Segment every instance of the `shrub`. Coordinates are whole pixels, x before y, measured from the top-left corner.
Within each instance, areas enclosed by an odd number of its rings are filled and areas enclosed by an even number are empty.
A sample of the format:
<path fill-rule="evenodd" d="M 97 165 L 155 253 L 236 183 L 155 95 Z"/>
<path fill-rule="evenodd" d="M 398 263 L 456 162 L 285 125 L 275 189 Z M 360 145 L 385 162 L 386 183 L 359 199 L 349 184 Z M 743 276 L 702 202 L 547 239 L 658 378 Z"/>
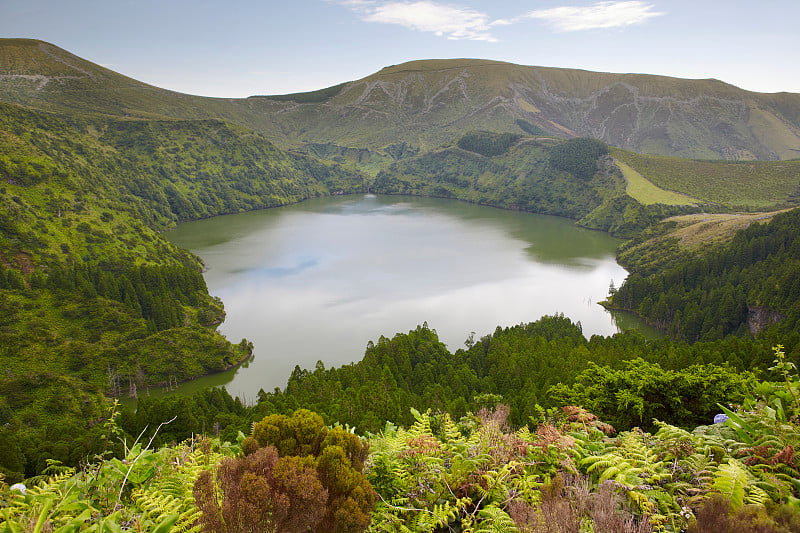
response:
<path fill-rule="evenodd" d="M 798 511 L 787 505 L 768 508 L 760 505 L 747 505 L 734 512 L 728 498 L 723 495 L 717 495 L 707 500 L 703 506 L 697 511 L 696 518 L 687 529 L 687 533 L 714 533 L 723 531 L 733 533 L 787 533 L 800 530 L 800 515 Z"/>
<path fill-rule="evenodd" d="M 275 530 L 283 532 L 305 531 L 326 532 L 361 532 L 370 524 L 370 514 L 375 502 L 375 493 L 362 473 L 368 450 L 367 442 L 341 428 L 326 428 L 321 415 L 301 408 L 291 416 L 269 415 L 254 425 L 253 435 L 243 440 L 242 447 L 245 456 L 224 461 L 217 470 L 216 483 L 207 472 L 196 481 L 194 495 L 203 515 L 202 524 L 206 530 L 226 533 Z M 217 503 L 216 486 L 222 490 L 222 504 Z"/>

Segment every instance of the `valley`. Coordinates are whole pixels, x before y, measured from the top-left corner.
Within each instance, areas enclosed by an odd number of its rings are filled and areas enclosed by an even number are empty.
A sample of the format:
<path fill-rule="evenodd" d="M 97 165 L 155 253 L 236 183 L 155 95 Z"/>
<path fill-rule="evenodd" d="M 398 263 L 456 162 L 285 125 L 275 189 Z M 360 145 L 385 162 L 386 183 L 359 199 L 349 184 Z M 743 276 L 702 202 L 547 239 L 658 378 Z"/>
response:
<path fill-rule="evenodd" d="M 101 458 L 97 473 L 130 452 L 109 436 L 145 435 L 155 447 L 213 433 L 215 462 L 273 442 L 251 429 L 267 416 L 277 428 L 295 415 L 358 455 L 350 429 L 374 439 L 375 453 L 367 473 L 384 493 L 409 481 L 390 476 L 415 469 L 401 460 L 447 448 L 450 459 L 482 445 L 480 458 L 462 467 L 500 478 L 549 487 L 569 462 L 562 442 L 582 443 L 573 471 L 595 478 L 606 421 L 639 453 L 654 441 L 676 464 L 715 446 L 726 451 L 703 457 L 722 484 L 729 469 L 751 467 L 741 496 L 788 506 L 798 498 L 798 466 L 780 454 L 799 443 L 792 420 L 798 415 L 796 365 L 800 363 L 800 165 L 800 94 L 748 92 L 718 81 L 523 66 L 485 60 L 423 60 L 388 67 L 365 78 L 308 93 L 235 99 L 198 97 L 159 89 L 106 69 L 41 40 L 0 39 L 0 476 L 0 486 Z M 635 520 L 671 520 L 671 531 L 684 529 L 682 506 L 700 512 L 713 482 L 673 486 L 668 497 L 657 481 L 679 483 L 666 470 L 615 478 L 636 496 Z M 114 398 L 227 370 L 254 354 L 247 389 L 203 389 L 192 395 L 142 398 L 136 407 L 110 408 Z M 444 504 L 465 524 L 483 512 L 510 514 L 484 486 L 484 494 Z M 666 335 L 656 339 L 617 329 L 598 301 L 608 297 L 604 307 L 633 314 Z M 333 291 L 345 276 L 323 269 L 357 244 L 367 245 L 342 265 L 359 283 Z M 215 291 L 222 272 L 235 278 L 248 270 L 272 282 Z M 370 497 L 341 494 L 362 531 Z M 520 474 L 509 461 L 523 461 L 522 446 L 550 470 Z M 198 473 L 181 480 L 181 513 L 199 513 L 190 486 Z M 274 232 L 235 233 L 236 225 L 260 218 L 274 221 Z M 302 331 L 295 324 L 330 306 L 333 314 Z M 733 421 L 722 429 L 702 429 L 722 408 Z M 397 509 L 378 505 L 382 523 L 400 520 Z M 481 313 L 440 328 L 437 324 L 468 313 L 471 305 Z M 360 347 L 336 347 L 339 338 L 356 336 Z M 489 425 L 495 415 L 523 433 Z M 539 270 L 556 264 L 563 270 L 546 280 Z M 384 288 L 406 296 L 386 306 Z M 739 415 L 724 405 L 747 404 L 752 412 Z M 136 486 L 159 490 L 143 472 Z M 235 307 L 234 299 L 257 300 L 260 306 Z M 389 268 L 400 265 L 413 273 L 408 280 Z M 280 294 L 291 282 L 307 293 Z M 347 224 L 335 214 L 360 210 Z M 298 272 L 321 277 L 313 288 Z M 335 478 L 314 458 L 326 483 Z M 240 330 L 235 312 L 250 316 Z M 261 368 L 275 352 L 281 363 Z M 761 440 L 781 423 L 774 441 Z M 241 238 L 244 249 L 222 246 Z M 213 227 L 234 227 L 233 238 Z M 19 512 L 40 513 L 39 502 Z M 365 468 L 352 456 L 346 468 Z M 589 409 L 564 414 L 570 404 Z M 693 450 L 677 457 L 678 443 Z M 783 477 L 768 477 L 784 463 Z M 462 483 L 477 487 L 470 472 Z"/>

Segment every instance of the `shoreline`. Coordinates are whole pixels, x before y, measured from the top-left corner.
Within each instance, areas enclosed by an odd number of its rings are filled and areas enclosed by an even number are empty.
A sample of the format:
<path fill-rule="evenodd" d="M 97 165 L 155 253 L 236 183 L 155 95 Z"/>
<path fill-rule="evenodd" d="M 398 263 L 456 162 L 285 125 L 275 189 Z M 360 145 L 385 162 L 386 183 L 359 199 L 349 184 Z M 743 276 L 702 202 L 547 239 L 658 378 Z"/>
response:
<path fill-rule="evenodd" d="M 137 400 L 139 392 L 148 392 L 152 390 L 162 391 L 209 376 L 212 376 L 226 372 L 254 359 L 252 348 L 244 357 L 227 365 L 226 367 L 218 371 L 201 374 L 188 378 L 171 382 L 167 381 L 161 381 L 154 384 L 142 385 L 141 387 L 136 386 L 137 396 L 130 396 L 131 387 L 120 387 L 118 396 L 112 395 L 105 392 L 104 396 L 109 399 L 115 399 L 121 401 Z"/>

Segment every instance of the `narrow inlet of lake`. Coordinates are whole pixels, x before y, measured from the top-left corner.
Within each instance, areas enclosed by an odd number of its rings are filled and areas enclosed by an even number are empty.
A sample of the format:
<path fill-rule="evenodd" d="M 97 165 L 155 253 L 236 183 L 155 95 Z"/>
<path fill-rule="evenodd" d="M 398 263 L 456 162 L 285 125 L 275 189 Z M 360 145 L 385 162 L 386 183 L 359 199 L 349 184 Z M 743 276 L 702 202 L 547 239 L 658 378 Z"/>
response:
<path fill-rule="evenodd" d="M 494 209 L 451 200 L 365 195 L 310 200 L 296 205 L 184 223 L 167 235 L 172 242 L 197 254 L 206 264 L 205 278 L 210 292 L 223 300 L 228 317 L 219 329 L 234 344 L 244 337 L 255 344 L 254 359 L 244 367 L 181 385 L 180 393 L 214 385 L 225 385 L 231 394 L 253 403 L 259 389 L 284 388 L 295 365 L 312 370 L 319 359 L 327 368 L 361 360 L 367 342 L 413 329 L 426 321 L 452 352 L 462 346 L 472 331 L 477 339 L 500 326 L 509 326 L 560 313 L 582 324 L 584 335 L 610 335 L 619 331 L 615 318 L 596 302 L 606 299 L 610 283 L 619 286 L 628 274 L 615 262 L 615 250 L 620 241 L 602 232 L 586 230 L 563 218 Z"/>

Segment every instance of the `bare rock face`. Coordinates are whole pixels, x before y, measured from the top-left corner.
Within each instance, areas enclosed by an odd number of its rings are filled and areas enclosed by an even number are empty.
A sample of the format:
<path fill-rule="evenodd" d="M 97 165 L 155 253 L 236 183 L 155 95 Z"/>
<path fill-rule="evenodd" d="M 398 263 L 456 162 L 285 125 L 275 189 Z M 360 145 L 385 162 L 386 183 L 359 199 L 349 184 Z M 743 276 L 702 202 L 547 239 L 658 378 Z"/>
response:
<path fill-rule="evenodd" d="M 751 333 L 755 336 L 763 329 L 768 326 L 778 322 L 784 318 L 782 315 L 763 306 L 755 306 L 751 307 L 748 307 L 748 314 L 747 323 Z"/>

